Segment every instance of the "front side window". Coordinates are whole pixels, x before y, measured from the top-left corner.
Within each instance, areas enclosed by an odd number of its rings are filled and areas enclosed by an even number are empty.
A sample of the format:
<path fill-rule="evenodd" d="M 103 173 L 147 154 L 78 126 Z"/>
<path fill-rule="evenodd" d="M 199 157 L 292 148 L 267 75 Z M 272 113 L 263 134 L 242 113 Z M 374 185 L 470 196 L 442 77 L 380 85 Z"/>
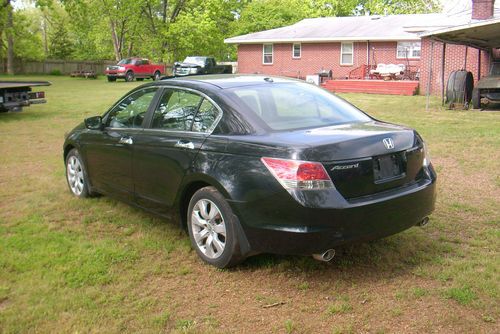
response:
<path fill-rule="evenodd" d="M 142 123 L 145 115 L 155 95 L 157 88 L 151 87 L 153 88 L 148 88 L 137 91 L 131 94 L 125 98 L 110 111 L 107 118 L 107 127 L 116 128 L 138 128 L 142 127 Z"/>
<path fill-rule="evenodd" d="M 397 45 L 397 58 L 412 58 L 416 59 L 420 58 L 421 50 L 421 42 L 398 42 Z"/>
<path fill-rule="evenodd" d="M 301 58 L 301 44 L 296 44 L 298 43 L 294 44 L 293 43 L 292 57 L 298 59 L 296 58 Z"/>
<path fill-rule="evenodd" d="M 341 43 L 341 65 L 353 65 L 353 44 L 352 42 L 350 43 Z"/>
<path fill-rule="evenodd" d="M 263 47 L 263 64 L 273 64 L 273 44 L 264 44 Z"/>

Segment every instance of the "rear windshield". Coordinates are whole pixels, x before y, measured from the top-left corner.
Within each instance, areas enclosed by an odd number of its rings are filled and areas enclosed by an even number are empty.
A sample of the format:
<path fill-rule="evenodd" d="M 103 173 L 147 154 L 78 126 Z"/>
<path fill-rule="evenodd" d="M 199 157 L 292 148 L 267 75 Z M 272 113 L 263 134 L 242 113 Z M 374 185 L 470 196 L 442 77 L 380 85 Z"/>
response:
<path fill-rule="evenodd" d="M 238 87 L 228 90 L 233 97 L 259 117 L 263 122 L 273 130 L 290 130 L 319 127 L 357 122 L 366 122 L 371 120 L 367 115 L 345 101 L 322 89 L 307 83 L 270 83 L 265 85 Z"/>
<path fill-rule="evenodd" d="M 205 59 L 207 58 L 201 57 L 187 57 L 186 59 L 185 57 L 184 63 L 194 64 L 198 65 L 202 65 L 201 66 L 205 64 Z"/>
<path fill-rule="evenodd" d="M 124 65 L 131 64 L 133 60 L 134 59 L 128 58 L 127 59 L 123 59 L 118 62 L 118 65 Z"/>
<path fill-rule="evenodd" d="M 500 62 L 495 62 L 497 63 L 493 63 L 491 69 L 490 74 L 493 75 L 500 75 Z"/>

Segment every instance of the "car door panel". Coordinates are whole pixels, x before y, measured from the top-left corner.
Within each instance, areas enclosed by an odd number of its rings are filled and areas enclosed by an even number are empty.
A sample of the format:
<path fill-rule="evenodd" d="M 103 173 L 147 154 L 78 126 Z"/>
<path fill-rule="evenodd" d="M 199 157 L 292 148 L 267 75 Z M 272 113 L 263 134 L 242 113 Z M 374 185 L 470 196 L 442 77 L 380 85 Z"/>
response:
<path fill-rule="evenodd" d="M 142 130 L 139 129 L 106 129 L 102 131 L 94 131 L 85 135 L 85 155 L 87 159 L 88 173 L 93 186 L 101 191 L 109 194 L 113 194 L 124 200 L 129 201 L 133 200 L 133 182 L 132 165 L 133 145 L 124 142 L 124 140 L 133 140 L 135 135 Z"/>
<path fill-rule="evenodd" d="M 140 135 L 136 137 L 133 167 L 134 171 L 134 185 L 137 204 L 146 208 L 161 212 L 172 206 L 176 198 L 184 176 L 192 167 L 193 162 L 204 141 L 209 135 L 210 125 L 215 122 L 221 112 L 217 109 L 200 93 L 180 88 L 166 87 L 158 99 L 158 103 L 154 111 L 150 111 L 147 118 L 148 125 Z"/>
<path fill-rule="evenodd" d="M 154 103 L 158 87 L 148 87 L 133 92 L 117 103 L 105 117 L 105 126 L 103 130 L 89 130 L 82 137 L 82 141 L 90 182 L 97 189 L 108 194 L 114 195 L 127 201 L 133 201 L 134 188 L 132 163 L 134 151 L 134 141 L 136 136 L 143 131 L 143 123 L 148 110 Z"/>
<path fill-rule="evenodd" d="M 161 130 L 145 129 L 140 135 L 135 138 L 135 147 L 133 168 L 134 170 L 134 185 L 137 204 L 144 207 L 157 211 L 162 212 L 173 205 L 180 185 L 185 174 L 190 169 L 195 158 L 205 139 L 205 135 Z"/>

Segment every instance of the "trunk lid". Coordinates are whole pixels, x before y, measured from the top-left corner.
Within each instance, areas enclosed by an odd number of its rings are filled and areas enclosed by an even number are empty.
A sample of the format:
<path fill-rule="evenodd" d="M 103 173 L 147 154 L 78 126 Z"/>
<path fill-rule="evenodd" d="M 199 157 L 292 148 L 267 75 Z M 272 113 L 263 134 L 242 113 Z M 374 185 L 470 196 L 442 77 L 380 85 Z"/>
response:
<path fill-rule="evenodd" d="M 423 143 L 420 137 L 414 130 L 396 125 L 374 121 L 365 123 L 355 123 L 305 130 L 273 133 L 262 136 L 252 136 L 248 138 L 255 144 L 259 144 L 265 147 L 265 143 L 272 143 L 277 146 L 276 154 L 285 158 L 285 154 L 294 159 L 321 162 L 329 175 L 338 191 L 347 199 L 353 199 L 400 187 L 408 186 L 417 183 L 423 176 Z"/>
<path fill-rule="evenodd" d="M 417 182 L 423 177 L 422 168 L 424 156 L 422 140 L 415 134 L 414 130 L 390 124 L 378 122 L 355 124 L 317 129 L 306 131 L 307 135 L 317 137 L 315 145 L 308 149 L 307 160 L 320 161 L 324 166 L 338 191 L 347 199 L 352 199 L 377 193 L 395 188 L 408 186 Z M 324 138 L 325 142 L 319 139 Z"/>

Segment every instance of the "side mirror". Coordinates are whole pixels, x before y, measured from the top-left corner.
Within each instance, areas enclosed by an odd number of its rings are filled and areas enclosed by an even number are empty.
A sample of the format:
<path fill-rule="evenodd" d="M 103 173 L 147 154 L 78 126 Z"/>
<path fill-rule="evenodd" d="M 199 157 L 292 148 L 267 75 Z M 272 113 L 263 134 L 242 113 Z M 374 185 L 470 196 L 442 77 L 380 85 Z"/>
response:
<path fill-rule="evenodd" d="M 100 116 L 93 116 L 95 117 L 86 118 L 84 121 L 86 128 L 92 130 L 101 130 L 103 126 L 102 119 L 102 117 Z"/>

